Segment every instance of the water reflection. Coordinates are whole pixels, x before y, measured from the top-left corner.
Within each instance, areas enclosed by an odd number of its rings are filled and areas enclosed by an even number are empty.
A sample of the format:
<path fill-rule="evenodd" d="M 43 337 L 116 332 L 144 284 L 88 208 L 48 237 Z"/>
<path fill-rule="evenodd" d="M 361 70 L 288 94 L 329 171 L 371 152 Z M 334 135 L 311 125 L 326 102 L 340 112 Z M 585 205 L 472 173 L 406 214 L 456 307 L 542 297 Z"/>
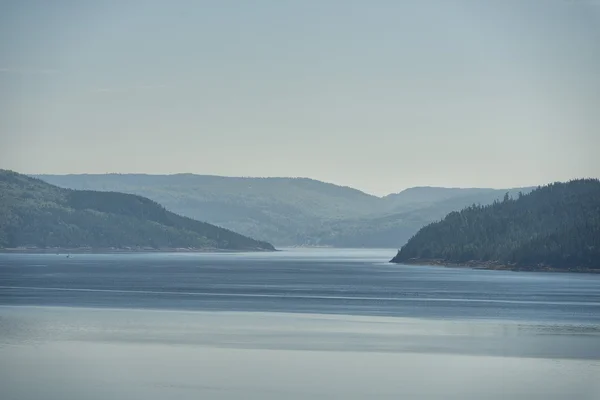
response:
<path fill-rule="evenodd" d="M 413 398 L 422 399 L 596 399 L 600 393 L 600 328 L 592 325 L 530 324 L 493 321 L 425 320 L 410 318 L 231 312 L 192 312 L 31 307 L 1 307 L 0 312 L 0 382 L 4 399 L 162 399 L 166 398 L 191 399 L 330 399 Z"/>

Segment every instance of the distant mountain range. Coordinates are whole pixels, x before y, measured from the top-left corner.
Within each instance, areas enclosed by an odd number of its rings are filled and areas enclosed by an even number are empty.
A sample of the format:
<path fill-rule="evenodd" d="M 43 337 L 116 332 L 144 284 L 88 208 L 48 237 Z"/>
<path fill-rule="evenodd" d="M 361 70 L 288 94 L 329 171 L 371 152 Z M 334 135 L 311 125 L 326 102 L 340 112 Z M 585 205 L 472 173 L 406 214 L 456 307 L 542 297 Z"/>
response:
<path fill-rule="evenodd" d="M 508 190 L 515 197 L 520 190 L 525 194 L 534 188 L 502 189 L 416 187 L 383 197 L 376 197 L 352 188 L 339 186 L 305 178 L 240 178 L 186 174 L 164 175 L 124 174 L 36 175 L 35 177 L 61 187 L 82 190 L 117 191 L 148 197 L 176 213 L 223 227 L 280 246 L 388 247 L 397 248 L 403 244 L 423 226 L 444 217 L 449 212 L 461 209 L 472 204 L 488 204 L 503 197 Z"/>
<path fill-rule="evenodd" d="M 423 228 L 405 244 L 392 261 L 398 263 L 444 263 L 464 264 L 489 268 L 539 270 L 549 269 L 578 271 L 583 270 L 600 271 L 600 181 L 596 179 L 583 179 L 562 183 L 556 183 L 542 187 L 514 199 L 507 196 L 502 200 L 486 206 L 473 206 L 449 213 L 442 221 L 431 224 Z"/>
<path fill-rule="evenodd" d="M 136 195 L 122 193 L 64 189 L 31 177 L 0 169 L 0 248 L 53 248 L 74 249 L 89 248 L 105 250 L 109 249 L 150 250 L 274 250 L 272 245 L 263 241 L 258 241 L 216 226 L 174 214 L 152 200 Z"/>

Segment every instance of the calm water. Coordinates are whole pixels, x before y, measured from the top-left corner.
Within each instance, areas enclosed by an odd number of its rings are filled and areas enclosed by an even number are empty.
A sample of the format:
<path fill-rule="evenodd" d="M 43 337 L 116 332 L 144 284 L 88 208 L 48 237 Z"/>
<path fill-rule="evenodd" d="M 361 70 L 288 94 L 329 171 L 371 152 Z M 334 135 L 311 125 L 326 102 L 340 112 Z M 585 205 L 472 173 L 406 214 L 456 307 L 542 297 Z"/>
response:
<path fill-rule="evenodd" d="M 140 254 L 118 255 L 0 255 L 0 396 L 4 399 L 161 399 L 165 398 L 192 399 L 416 398 L 421 399 L 600 399 L 600 275 L 528 273 L 388 265 L 387 261 L 395 252 L 380 250 L 291 250 L 275 253 L 247 254 Z"/>

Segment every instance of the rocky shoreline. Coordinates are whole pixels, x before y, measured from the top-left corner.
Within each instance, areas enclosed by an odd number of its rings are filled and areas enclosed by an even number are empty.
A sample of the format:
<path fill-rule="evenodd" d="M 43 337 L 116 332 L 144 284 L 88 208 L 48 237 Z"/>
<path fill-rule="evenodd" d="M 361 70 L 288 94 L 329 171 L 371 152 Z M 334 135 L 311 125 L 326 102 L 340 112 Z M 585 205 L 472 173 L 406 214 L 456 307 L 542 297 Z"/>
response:
<path fill-rule="evenodd" d="M 573 268 L 567 269 L 551 267 L 546 265 L 526 266 L 502 263 L 494 261 L 483 261 L 473 260 L 461 263 L 452 262 L 440 259 L 411 259 L 403 261 L 395 261 L 394 257 L 390 262 L 398 264 L 418 265 L 427 266 L 440 266 L 458 268 L 485 269 L 486 270 L 499 270 L 523 272 L 546 272 L 581 273 L 600 273 L 600 269 L 582 268 Z"/>

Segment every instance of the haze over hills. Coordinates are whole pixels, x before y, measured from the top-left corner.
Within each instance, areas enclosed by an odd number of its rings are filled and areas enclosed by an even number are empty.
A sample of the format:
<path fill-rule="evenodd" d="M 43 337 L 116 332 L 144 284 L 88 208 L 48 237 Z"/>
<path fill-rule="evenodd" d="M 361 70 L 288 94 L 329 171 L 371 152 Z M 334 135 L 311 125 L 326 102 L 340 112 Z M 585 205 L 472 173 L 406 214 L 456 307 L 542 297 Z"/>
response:
<path fill-rule="evenodd" d="M 145 196 L 163 205 L 169 210 L 188 217 L 208 222 L 237 232 L 282 246 L 393 247 L 399 247 L 424 225 L 440 219 L 448 213 L 472 204 L 488 204 L 504 195 L 507 190 L 478 188 L 468 189 L 428 187 L 416 187 L 383 197 L 373 196 L 352 188 L 344 187 L 307 178 L 242 178 L 186 174 L 164 175 L 129 174 L 77 174 L 73 175 L 35 175 L 40 179 L 64 188 L 125 192 Z M 519 191 L 528 192 L 533 188 L 511 189 L 513 196 Z"/>
<path fill-rule="evenodd" d="M 10 171 L 0 170 L 0 248 L 34 247 L 39 248 L 68 248 L 172 250 L 176 249 L 203 250 L 274 250 L 273 246 L 216 226 L 174 214 L 152 200 L 136 195 L 122 193 L 64 189 L 33 178 Z"/>
<path fill-rule="evenodd" d="M 497 189 L 485 188 L 451 188 L 441 187 L 421 186 L 406 189 L 398 193 L 394 193 L 387 195 L 382 198 L 389 208 L 400 210 L 414 207 L 421 208 L 425 205 L 455 198 L 461 198 L 466 196 L 492 194 L 498 194 Z"/>
<path fill-rule="evenodd" d="M 515 199 L 505 196 L 502 202 L 497 201 L 487 206 L 474 206 L 450 213 L 443 220 L 424 227 L 404 245 L 392 261 L 399 263 L 409 262 L 424 263 L 439 262 L 477 265 L 518 269 L 537 269 L 552 268 L 561 270 L 586 269 L 600 270 L 600 181 L 596 179 L 582 179 L 563 183 L 556 183 L 539 188 L 526 195 L 519 196 Z"/>
<path fill-rule="evenodd" d="M 338 247 L 398 247 L 403 244 L 421 228 L 431 222 L 442 219 L 450 212 L 462 209 L 467 206 L 475 204 L 490 204 L 494 201 L 501 198 L 507 193 L 512 196 L 517 196 L 519 192 L 526 193 L 533 189 L 529 188 L 502 190 L 494 189 L 462 189 L 426 188 L 421 192 L 422 188 L 406 189 L 409 195 L 406 201 L 402 198 L 404 191 L 395 196 L 398 201 L 392 208 L 393 212 L 386 211 L 378 215 L 372 215 L 355 219 L 349 218 L 329 223 L 328 227 L 315 235 L 325 242 Z M 417 192 L 426 193 L 427 197 L 420 194 L 413 196 Z M 423 200 L 415 202 L 415 197 Z M 457 197 L 452 197 L 453 193 Z"/>

